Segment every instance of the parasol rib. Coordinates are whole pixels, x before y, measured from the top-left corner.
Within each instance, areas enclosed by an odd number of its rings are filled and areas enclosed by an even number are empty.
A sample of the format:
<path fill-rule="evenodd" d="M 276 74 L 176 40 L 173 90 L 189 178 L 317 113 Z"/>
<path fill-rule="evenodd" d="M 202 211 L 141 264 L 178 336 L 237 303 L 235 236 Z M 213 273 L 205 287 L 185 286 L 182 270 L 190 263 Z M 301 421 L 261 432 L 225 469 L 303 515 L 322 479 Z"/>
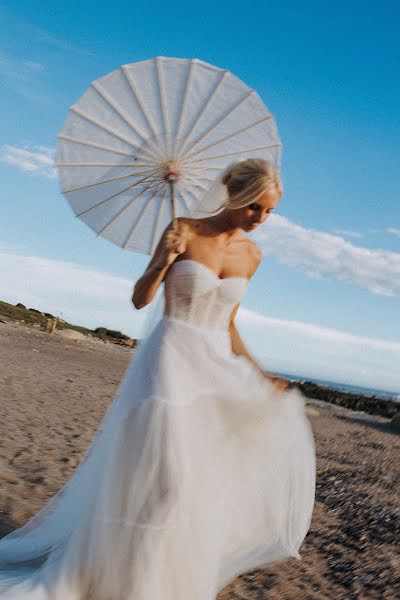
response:
<path fill-rule="evenodd" d="M 184 182 L 189 181 L 187 182 L 192 182 L 193 185 L 202 189 L 206 191 L 209 189 L 209 186 L 202 183 L 201 184 L 201 180 L 206 179 L 209 181 L 213 181 L 212 178 L 202 178 L 191 175 L 184 175 L 180 177 L 180 182 Z"/>
<path fill-rule="evenodd" d="M 132 226 L 122 246 L 125 249 L 128 245 L 130 240 L 145 214 L 149 209 L 152 203 L 154 198 L 160 189 L 156 189 L 151 195 L 147 201 L 142 208 L 136 220 Z M 162 185 L 161 183 L 159 187 Z"/>
<path fill-rule="evenodd" d="M 209 133 L 215 129 L 230 115 L 240 106 L 252 95 L 255 93 L 253 90 L 248 93 L 243 97 L 235 104 L 228 109 L 219 119 L 217 122 L 212 125 L 196 140 L 187 148 L 186 147 L 186 152 L 189 152 L 201 142 Z"/>
<path fill-rule="evenodd" d="M 180 164 L 179 162 L 179 166 L 184 168 L 181 168 L 181 174 L 180 179 L 190 178 L 191 179 L 213 181 L 214 177 L 210 176 L 210 175 L 193 172 L 194 170 L 191 166 L 190 171 L 184 167 L 185 166 Z M 201 170 L 206 170 L 206 167 L 200 169 L 196 169 L 196 171 Z"/>
<path fill-rule="evenodd" d="M 187 189 L 185 189 L 186 194 L 193 198 L 194 206 L 189 211 L 191 214 L 192 210 L 196 210 L 196 205 L 198 204 L 199 200 L 195 193 L 193 191 L 189 186 Z M 177 185 L 177 190 L 182 196 L 182 190 L 179 189 L 179 182 Z"/>
<path fill-rule="evenodd" d="M 273 117 L 270 115 L 259 120 L 254 123 L 232 133 L 211 144 L 200 149 L 193 153 L 186 156 L 184 160 L 189 159 L 205 151 L 222 143 L 239 135 L 244 132 L 249 130 L 257 126 L 266 121 L 270 120 Z"/>
<path fill-rule="evenodd" d="M 87 146 L 106 151 L 126 156 L 132 157 L 132 152 L 126 152 L 100 144 L 86 140 L 70 136 L 63 134 L 58 134 L 58 138 L 69 142 Z"/>
<path fill-rule="evenodd" d="M 184 206 L 187 213 L 190 214 L 191 210 L 187 203 L 186 199 L 183 194 L 183 193 L 176 189 L 176 197 L 179 198 L 180 198 L 181 202 Z"/>
<path fill-rule="evenodd" d="M 151 115 L 148 111 L 144 102 L 141 95 L 136 83 L 129 72 L 127 67 L 125 64 L 121 69 L 126 79 L 137 102 L 152 132 L 154 137 L 157 138 L 159 134 L 156 127 Z M 165 161 L 168 157 L 164 154 L 163 158 Z"/>
<path fill-rule="evenodd" d="M 106 198 L 92 206 L 79 213 L 74 216 L 79 217 L 93 210 L 99 206 L 117 197 L 136 186 L 148 180 L 149 178 L 150 177 L 146 177 L 139 181 L 140 182 L 135 182 L 129 186 Z M 150 185 L 147 187 L 151 187 L 151 183 Z"/>
<path fill-rule="evenodd" d="M 266 146 L 256 147 L 244 150 L 223 154 L 212 156 L 210 157 L 197 159 L 197 162 L 203 162 L 209 160 L 213 160 L 230 156 L 245 154 L 251 152 L 259 151 L 273 148 L 282 146 L 280 145 L 282 144 L 273 144 L 275 145 L 270 145 Z M 206 169 L 210 168 L 212 167 L 206 167 L 208 168 Z"/>
<path fill-rule="evenodd" d="M 208 107 L 228 73 L 227 71 L 224 71 L 219 79 L 216 84 L 212 92 L 204 104 L 202 108 L 198 114 L 195 120 L 185 138 L 183 141 L 181 149 L 181 155 L 185 151 L 185 147 L 200 119 L 203 114 Z"/>
<path fill-rule="evenodd" d="M 158 84 L 160 94 L 163 122 L 164 129 L 164 133 L 166 136 L 170 133 L 169 116 L 165 90 L 164 80 L 160 56 L 155 59 L 156 63 Z M 167 160 L 170 160 L 171 158 L 169 154 L 170 149 L 169 146 L 168 139 L 166 139 L 166 148 Z"/>
<path fill-rule="evenodd" d="M 156 246 L 159 240 L 161 225 L 162 227 L 162 220 L 165 208 L 166 199 L 167 193 L 167 188 L 165 188 L 163 194 L 160 198 L 160 206 L 155 223 L 152 237 L 153 241 L 150 252 L 151 255 L 153 255 Z"/>
<path fill-rule="evenodd" d="M 133 163 L 65 163 L 55 162 L 56 166 L 69 167 L 124 167 L 149 166 L 149 163 L 145 162 L 146 163 L 141 163 L 137 162 Z"/>
<path fill-rule="evenodd" d="M 127 143 L 134 148 L 141 149 L 141 145 L 136 142 L 120 133 L 117 132 L 102 122 L 89 115 L 80 109 L 79 110 L 76 106 L 72 106 L 70 110 L 84 119 L 114 136 L 115 137 Z"/>
<path fill-rule="evenodd" d="M 105 231 L 115 220 L 133 204 L 133 202 L 142 196 L 151 186 L 146 186 L 139 194 L 129 201 L 129 203 L 125 206 L 120 209 L 98 232 L 97 235 L 99 235 Z"/>
<path fill-rule="evenodd" d="M 178 125 L 173 145 L 173 156 L 177 155 L 176 154 L 176 143 L 179 138 L 183 124 L 186 113 L 189 94 L 190 89 L 192 81 L 194 66 L 196 64 L 194 60 L 192 60 L 189 67 L 187 79 L 186 79 L 184 95 L 182 103 Z"/>
<path fill-rule="evenodd" d="M 93 81 L 91 85 L 93 88 L 115 112 L 132 130 L 135 134 L 139 136 L 143 141 L 151 144 L 155 152 L 151 152 L 151 148 L 143 148 L 142 146 L 142 151 L 150 153 L 151 157 L 156 160 L 162 158 L 158 148 L 151 140 L 147 138 L 145 133 L 137 126 L 132 122 L 129 116 L 125 111 L 100 84 Z"/>
<path fill-rule="evenodd" d="M 131 177 L 138 176 L 148 173 L 156 174 L 157 170 L 152 169 L 149 170 L 133 173 L 112 178 L 111 179 L 101 180 L 97 182 L 89 184 L 75 188 L 72 188 L 68 190 L 63 190 L 64 194 L 79 191 L 90 188 L 100 185 L 124 179 Z"/>
<path fill-rule="evenodd" d="M 196 195 L 196 191 L 195 193 L 196 188 L 199 188 L 205 191 L 206 193 L 209 189 L 209 186 L 204 186 L 204 185 L 193 182 L 187 181 L 188 182 L 183 182 L 185 183 L 185 187 L 189 190 L 193 190 L 193 194 Z M 183 194 L 182 189 L 181 189 L 181 193 Z M 180 187 L 182 188 L 183 186 Z M 198 194 L 198 189 L 197 192 Z"/>
<path fill-rule="evenodd" d="M 207 166 L 207 167 L 199 165 L 193 164 L 191 167 L 192 170 L 215 170 L 219 171 L 222 170 L 223 167 L 211 166 Z"/>

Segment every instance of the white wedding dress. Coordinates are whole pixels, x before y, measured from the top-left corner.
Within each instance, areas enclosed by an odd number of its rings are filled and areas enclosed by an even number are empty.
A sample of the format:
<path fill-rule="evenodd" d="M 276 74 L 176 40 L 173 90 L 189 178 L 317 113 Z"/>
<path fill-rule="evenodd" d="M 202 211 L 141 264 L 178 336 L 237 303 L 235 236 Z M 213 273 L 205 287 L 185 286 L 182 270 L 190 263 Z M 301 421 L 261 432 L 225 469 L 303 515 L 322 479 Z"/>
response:
<path fill-rule="evenodd" d="M 185 259 L 172 263 L 164 282 L 165 300 L 164 315 L 146 340 L 139 344 L 114 399 L 80 465 L 65 486 L 28 523 L 0 540 L 0 599 L 18 600 L 214 600 L 219 590 L 244 571 L 290 557 L 300 558 L 299 549 L 310 526 L 315 490 L 315 449 L 311 427 L 304 411 L 304 397 L 295 389 L 280 394 L 245 357 L 233 354 L 227 324 L 232 309 L 246 293 L 247 279 L 240 277 L 219 278 L 210 268 L 196 261 Z"/>

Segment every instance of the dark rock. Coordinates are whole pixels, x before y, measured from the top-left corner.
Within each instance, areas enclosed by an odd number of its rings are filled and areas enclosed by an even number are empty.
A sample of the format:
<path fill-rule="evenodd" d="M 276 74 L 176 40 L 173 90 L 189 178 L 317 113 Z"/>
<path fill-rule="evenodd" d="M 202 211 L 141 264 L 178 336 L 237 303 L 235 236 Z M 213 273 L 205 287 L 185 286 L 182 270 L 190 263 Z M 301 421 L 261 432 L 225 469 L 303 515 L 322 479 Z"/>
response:
<path fill-rule="evenodd" d="M 363 411 L 372 414 L 380 415 L 389 418 L 394 417 L 398 411 L 399 405 L 396 401 L 383 399 L 373 395 L 364 395 L 336 390 L 308 381 L 296 383 L 296 387 L 300 389 L 305 396 L 311 398 L 334 404 L 357 411 Z"/>
<path fill-rule="evenodd" d="M 35 484 L 40 484 L 44 482 L 45 480 L 46 479 L 42 476 L 37 476 L 30 479 L 29 478 L 29 482 Z"/>
<path fill-rule="evenodd" d="M 397 431 L 400 431 L 400 411 L 397 411 L 392 418 L 392 419 L 390 424 L 393 429 Z"/>

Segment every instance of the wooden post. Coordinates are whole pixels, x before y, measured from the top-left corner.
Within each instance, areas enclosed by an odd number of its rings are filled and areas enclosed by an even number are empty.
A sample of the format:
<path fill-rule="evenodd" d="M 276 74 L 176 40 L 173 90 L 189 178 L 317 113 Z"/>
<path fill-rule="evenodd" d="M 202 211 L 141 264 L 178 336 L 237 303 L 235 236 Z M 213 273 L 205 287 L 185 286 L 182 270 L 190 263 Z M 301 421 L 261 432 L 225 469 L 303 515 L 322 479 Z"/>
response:
<path fill-rule="evenodd" d="M 45 331 L 50 334 L 53 334 L 54 330 L 55 331 L 58 319 L 56 318 L 48 318 L 46 322 L 46 324 Z"/>

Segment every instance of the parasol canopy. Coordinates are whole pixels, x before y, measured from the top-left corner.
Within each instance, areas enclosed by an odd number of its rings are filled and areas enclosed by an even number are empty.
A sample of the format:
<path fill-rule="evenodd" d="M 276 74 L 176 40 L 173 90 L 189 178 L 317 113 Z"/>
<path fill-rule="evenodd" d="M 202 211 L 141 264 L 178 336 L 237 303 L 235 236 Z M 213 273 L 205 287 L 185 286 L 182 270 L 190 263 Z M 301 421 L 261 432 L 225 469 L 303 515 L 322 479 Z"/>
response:
<path fill-rule="evenodd" d="M 157 57 L 151 59 L 122 66 L 94 82 L 71 108 L 59 136 L 56 158 L 56 164 L 62 191 L 76 215 L 97 234 L 125 249 L 152 255 L 163 230 L 174 217 L 193 215 L 202 198 L 222 170 L 233 161 L 256 157 L 270 160 L 278 169 L 280 165 L 281 144 L 274 119 L 256 92 L 228 71 L 199 60 Z"/>

